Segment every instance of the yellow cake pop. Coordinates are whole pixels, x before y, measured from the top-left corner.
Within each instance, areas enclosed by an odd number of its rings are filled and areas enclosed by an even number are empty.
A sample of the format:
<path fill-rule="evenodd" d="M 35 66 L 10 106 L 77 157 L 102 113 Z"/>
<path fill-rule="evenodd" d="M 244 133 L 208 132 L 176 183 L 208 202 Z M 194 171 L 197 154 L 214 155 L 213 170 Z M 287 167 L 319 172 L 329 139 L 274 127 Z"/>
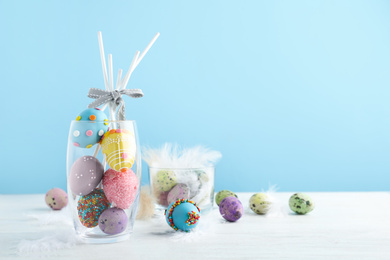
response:
<path fill-rule="evenodd" d="M 101 143 L 102 152 L 105 156 L 108 164 L 111 168 L 117 171 L 126 171 L 131 168 L 134 163 L 136 150 L 136 146 L 134 134 L 129 131 L 124 129 L 112 129 L 104 134 L 102 138 Z"/>

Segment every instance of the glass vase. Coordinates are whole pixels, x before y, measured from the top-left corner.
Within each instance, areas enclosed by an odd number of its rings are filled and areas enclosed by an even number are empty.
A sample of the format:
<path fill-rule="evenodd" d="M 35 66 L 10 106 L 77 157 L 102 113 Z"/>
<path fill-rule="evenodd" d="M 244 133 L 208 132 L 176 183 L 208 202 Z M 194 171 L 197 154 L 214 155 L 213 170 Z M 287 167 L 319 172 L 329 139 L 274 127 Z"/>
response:
<path fill-rule="evenodd" d="M 71 121 L 67 153 L 67 188 L 69 200 L 75 230 L 80 240 L 86 243 L 111 243 L 118 242 L 128 239 L 133 230 L 139 201 L 141 174 L 141 158 L 136 123 L 130 120 L 122 121 L 79 121 Z"/>
<path fill-rule="evenodd" d="M 215 168 L 211 166 L 210 167 L 196 168 L 166 168 L 148 167 L 152 195 L 156 203 L 156 209 L 166 209 L 169 204 L 179 199 L 188 199 L 196 203 L 199 208 L 204 212 L 206 212 L 213 207 L 214 197 L 214 184 Z"/>

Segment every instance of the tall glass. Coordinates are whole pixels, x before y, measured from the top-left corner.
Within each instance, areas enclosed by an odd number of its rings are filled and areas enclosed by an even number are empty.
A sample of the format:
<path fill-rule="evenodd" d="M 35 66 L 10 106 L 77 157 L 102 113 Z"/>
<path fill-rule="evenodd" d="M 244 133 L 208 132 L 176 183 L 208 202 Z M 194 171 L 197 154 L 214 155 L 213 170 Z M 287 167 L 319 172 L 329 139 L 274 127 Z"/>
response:
<path fill-rule="evenodd" d="M 141 156 L 136 123 L 130 120 L 122 121 L 80 121 L 71 121 L 67 153 L 67 188 L 70 206 L 75 230 L 81 240 L 86 243 L 111 243 L 118 242 L 128 239 L 132 233 L 139 201 L 141 174 Z M 81 146 L 83 140 L 77 140 L 85 134 L 92 137 L 97 132 L 99 136 L 100 142 Z M 111 130 L 106 131 L 109 125 Z"/>

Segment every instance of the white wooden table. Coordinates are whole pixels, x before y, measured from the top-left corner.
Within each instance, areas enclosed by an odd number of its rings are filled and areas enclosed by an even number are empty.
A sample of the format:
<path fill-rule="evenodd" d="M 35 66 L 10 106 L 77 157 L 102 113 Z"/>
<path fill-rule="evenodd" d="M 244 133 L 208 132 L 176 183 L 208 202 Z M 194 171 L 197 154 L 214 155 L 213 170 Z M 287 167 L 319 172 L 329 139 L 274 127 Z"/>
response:
<path fill-rule="evenodd" d="M 44 195 L 0 195 L 0 259 L 73 259 L 191 259 L 344 259 L 390 259 L 390 194 L 385 192 L 353 193 L 314 193 L 308 193 L 316 203 L 316 209 L 307 215 L 282 214 L 267 217 L 253 214 L 248 208 L 248 200 L 252 193 L 237 193 L 244 206 L 244 215 L 237 223 L 228 223 L 221 218 L 217 208 L 206 215 L 202 215 L 197 232 L 189 233 L 175 233 L 160 216 L 151 220 L 136 222 L 133 235 L 128 241 L 115 244 L 102 244 L 98 245 L 82 244 L 70 245 L 70 247 L 39 254 L 35 253 L 18 254 L 18 246 L 21 240 L 36 240 L 49 235 L 55 237 L 69 232 L 71 225 L 64 212 L 53 212 L 44 204 Z M 288 198 L 293 193 L 277 193 L 276 196 L 287 209 Z M 35 218 L 41 217 L 46 224 Z"/>

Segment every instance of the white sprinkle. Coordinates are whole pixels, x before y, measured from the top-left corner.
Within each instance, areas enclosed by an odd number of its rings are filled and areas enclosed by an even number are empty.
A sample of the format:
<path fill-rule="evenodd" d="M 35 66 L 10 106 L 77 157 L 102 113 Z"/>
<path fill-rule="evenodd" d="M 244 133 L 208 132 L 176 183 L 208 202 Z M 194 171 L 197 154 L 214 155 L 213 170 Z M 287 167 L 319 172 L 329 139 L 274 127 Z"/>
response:
<path fill-rule="evenodd" d="M 78 137 L 80 134 L 81 133 L 77 130 L 73 132 L 73 135 L 76 137 Z"/>
<path fill-rule="evenodd" d="M 102 136 L 104 134 L 104 130 L 100 130 L 98 133 L 99 136 Z"/>

